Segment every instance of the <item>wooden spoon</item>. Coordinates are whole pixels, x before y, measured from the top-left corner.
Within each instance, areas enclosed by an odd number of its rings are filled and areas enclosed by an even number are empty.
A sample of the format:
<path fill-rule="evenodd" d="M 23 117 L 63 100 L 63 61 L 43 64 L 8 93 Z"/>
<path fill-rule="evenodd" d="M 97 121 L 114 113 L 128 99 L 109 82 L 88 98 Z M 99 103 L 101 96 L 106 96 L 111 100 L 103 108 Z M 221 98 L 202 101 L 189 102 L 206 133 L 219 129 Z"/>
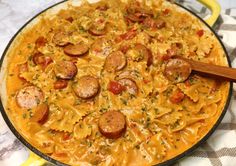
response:
<path fill-rule="evenodd" d="M 188 78 L 192 71 L 196 73 L 201 74 L 208 76 L 213 77 L 220 79 L 224 79 L 224 80 L 236 82 L 236 69 L 228 67 L 210 64 L 196 61 L 181 57 L 177 56 L 179 57 L 173 57 L 175 58 L 169 60 L 166 66 L 165 70 L 165 74 L 167 78 L 171 81 L 177 82 L 176 83 L 185 81 Z"/>

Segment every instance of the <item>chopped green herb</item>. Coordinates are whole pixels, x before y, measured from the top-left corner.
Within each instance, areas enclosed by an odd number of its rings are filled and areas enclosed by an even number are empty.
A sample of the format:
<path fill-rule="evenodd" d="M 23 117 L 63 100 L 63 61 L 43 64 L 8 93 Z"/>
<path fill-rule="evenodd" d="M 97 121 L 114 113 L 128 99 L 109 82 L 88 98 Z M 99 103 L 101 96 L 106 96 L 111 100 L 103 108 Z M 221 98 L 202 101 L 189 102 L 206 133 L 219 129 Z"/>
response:
<path fill-rule="evenodd" d="M 147 108 L 145 106 L 140 109 L 144 112 L 148 111 L 147 110 Z"/>
<path fill-rule="evenodd" d="M 33 117 L 33 113 L 31 112 L 29 112 L 29 117 L 32 118 Z"/>
<path fill-rule="evenodd" d="M 156 115 L 159 114 L 159 109 L 158 108 L 154 108 L 154 110 Z"/>
<path fill-rule="evenodd" d="M 23 119 L 26 119 L 27 117 L 26 113 L 25 113 L 22 115 Z"/>
<path fill-rule="evenodd" d="M 140 145 L 136 145 L 135 147 L 136 149 L 140 149 Z"/>
<path fill-rule="evenodd" d="M 105 108 L 102 108 L 98 111 L 102 113 L 103 113 L 107 111 L 109 109 Z"/>
<path fill-rule="evenodd" d="M 120 99 L 124 105 L 127 105 L 127 100 L 126 100 L 122 98 L 120 98 Z"/>
<path fill-rule="evenodd" d="M 30 45 L 29 43 L 27 46 L 28 49 L 31 49 L 32 47 L 31 43 Z"/>

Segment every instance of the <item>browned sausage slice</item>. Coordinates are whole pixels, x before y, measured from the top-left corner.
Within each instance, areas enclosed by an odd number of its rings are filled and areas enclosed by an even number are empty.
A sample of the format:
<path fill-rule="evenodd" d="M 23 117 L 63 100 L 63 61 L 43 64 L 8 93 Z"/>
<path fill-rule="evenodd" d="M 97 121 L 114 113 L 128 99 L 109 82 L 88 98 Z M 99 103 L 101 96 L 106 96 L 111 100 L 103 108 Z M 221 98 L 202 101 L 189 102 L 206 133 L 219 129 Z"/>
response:
<path fill-rule="evenodd" d="M 175 59 L 170 59 L 167 63 L 165 67 L 164 73 L 165 75 L 168 79 L 169 80 L 175 83 L 177 83 L 184 82 L 189 76 L 191 72 L 191 65 L 185 61 L 181 59 L 177 59 L 177 58 Z"/>
<path fill-rule="evenodd" d="M 105 35 L 107 30 L 106 29 L 106 28 L 101 29 L 97 29 L 95 25 L 91 26 L 91 27 L 88 31 L 89 33 L 95 36 L 98 36 Z"/>
<path fill-rule="evenodd" d="M 131 14 L 128 14 L 127 18 L 131 21 L 134 22 L 143 22 L 145 19 L 146 18 L 150 16 L 148 13 L 144 13 L 139 12 Z"/>
<path fill-rule="evenodd" d="M 54 67 L 54 71 L 56 75 L 56 77 L 63 79 L 72 79 L 77 73 L 77 69 L 76 65 L 73 62 L 69 61 L 59 61 L 61 62 L 57 62 Z"/>
<path fill-rule="evenodd" d="M 118 80 L 118 84 L 119 83 L 124 86 L 126 87 L 126 89 L 128 92 L 129 93 L 133 95 L 136 95 L 138 92 L 138 88 L 135 82 L 136 81 L 134 81 L 131 79 L 127 78 L 123 78 L 123 79 Z"/>
<path fill-rule="evenodd" d="M 140 74 L 140 73 L 134 70 L 127 70 L 122 72 L 114 78 L 117 80 L 122 79 L 124 78 L 127 78 L 133 80 L 134 80 L 141 75 Z"/>
<path fill-rule="evenodd" d="M 120 71 L 121 70 L 125 67 L 127 62 L 126 57 L 121 51 L 115 51 L 117 52 L 112 52 L 112 53 L 108 55 L 105 61 L 105 69 L 110 72 L 116 71 Z"/>
<path fill-rule="evenodd" d="M 51 63 L 53 62 L 52 58 L 48 56 L 44 56 L 42 53 L 38 52 L 37 52 L 32 56 L 33 62 L 37 65 L 39 65 L 44 69 Z"/>
<path fill-rule="evenodd" d="M 98 124 L 99 130 L 101 133 L 103 135 L 108 138 L 113 139 L 114 139 L 118 138 L 122 136 L 126 129 L 126 122 L 125 117 L 121 112 L 117 111 L 109 111 L 105 113 L 100 116 Z"/>
<path fill-rule="evenodd" d="M 53 37 L 52 42 L 58 46 L 64 46 L 68 44 L 69 42 L 69 38 L 68 34 L 64 33 L 66 32 L 58 31 L 60 32 L 55 33 Z"/>
<path fill-rule="evenodd" d="M 43 103 L 37 106 L 33 115 L 32 120 L 37 122 L 41 124 L 44 124 L 46 121 L 48 117 L 49 113 L 49 106 L 47 104 Z"/>
<path fill-rule="evenodd" d="M 40 36 L 40 38 L 39 36 L 35 42 L 35 47 L 37 48 L 44 47 L 46 45 L 47 41 L 47 39 L 42 36 Z"/>
<path fill-rule="evenodd" d="M 73 89 L 76 95 L 81 98 L 86 99 L 88 99 L 94 97 L 98 92 L 100 88 L 100 86 L 97 78 L 96 78 L 92 76 L 86 75 L 88 76 L 84 76 L 79 79 L 77 83 L 73 85 Z"/>
<path fill-rule="evenodd" d="M 54 83 L 54 89 L 63 89 L 67 87 L 68 83 L 68 81 L 66 80 L 60 79 L 55 82 Z"/>
<path fill-rule="evenodd" d="M 68 45 L 64 47 L 64 53 L 70 56 L 75 57 L 83 55 L 88 52 L 89 48 L 87 44 L 83 43 L 79 43 L 75 45 L 71 44 Z"/>
<path fill-rule="evenodd" d="M 143 56 L 143 59 L 147 62 L 147 66 L 150 66 L 153 62 L 153 57 L 151 52 L 148 48 L 141 44 L 137 43 L 135 46 L 135 50 L 139 52 L 139 54 Z"/>
<path fill-rule="evenodd" d="M 34 86 L 29 86 L 25 87 L 18 91 L 17 95 L 16 96 L 16 101 L 18 105 L 22 108 L 30 109 L 36 106 L 42 102 L 44 98 L 44 95 L 42 91 L 38 87 Z"/>

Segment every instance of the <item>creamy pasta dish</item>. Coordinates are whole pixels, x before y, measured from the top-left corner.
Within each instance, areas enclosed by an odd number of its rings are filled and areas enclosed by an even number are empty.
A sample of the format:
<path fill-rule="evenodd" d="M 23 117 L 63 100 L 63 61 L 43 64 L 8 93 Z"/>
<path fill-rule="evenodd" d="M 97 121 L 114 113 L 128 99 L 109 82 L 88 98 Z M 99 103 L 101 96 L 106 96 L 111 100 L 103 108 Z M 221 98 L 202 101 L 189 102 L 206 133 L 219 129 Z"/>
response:
<path fill-rule="evenodd" d="M 227 66 L 226 56 L 219 42 L 212 32 L 199 20 L 170 2 L 162 0 L 148 1 L 124 1 L 112 0 L 93 3 L 84 2 L 79 6 L 71 5 L 50 17 L 40 15 L 40 21 L 22 33 L 15 46 L 10 51 L 8 55 L 10 59 L 8 67 L 7 80 L 7 112 L 16 128 L 28 142 L 43 153 L 63 163 L 70 165 L 115 165 L 119 166 L 126 165 L 152 165 L 161 163 L 175 157 L 190 148 L 205 136 L 213 126 L 221 114 L 227 99 L 230 83 L 192 73 L 189 69 L 189 64 L 183 62 L 179 59 L 175 59 L 176 56 L 218 65 Z"/>

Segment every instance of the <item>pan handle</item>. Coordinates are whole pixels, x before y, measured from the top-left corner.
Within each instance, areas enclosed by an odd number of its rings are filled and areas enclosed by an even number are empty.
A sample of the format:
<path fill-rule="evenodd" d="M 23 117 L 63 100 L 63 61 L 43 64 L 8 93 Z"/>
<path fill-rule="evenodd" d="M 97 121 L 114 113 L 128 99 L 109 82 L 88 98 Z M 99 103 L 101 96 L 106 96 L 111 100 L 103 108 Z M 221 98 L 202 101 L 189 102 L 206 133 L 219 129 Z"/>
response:
<path fill-rule="evenodd" d="M 34 153 L 30 151 L 30 153 L 28 159 L 22 164 L 20 165 L 23 166 L 43 166 L 46 162 L 46 161 L 38 156 Z"/>
<path fill-rule="evenodd" d="M 210 17 L 205 20 L 208 24 L 208 25 L 213 26 L 217 20 L 220 14 L 221 10 L 221 8 L 217 0 L 197 0 L 211 10 L 211 12 L 212 12 Z"/>

